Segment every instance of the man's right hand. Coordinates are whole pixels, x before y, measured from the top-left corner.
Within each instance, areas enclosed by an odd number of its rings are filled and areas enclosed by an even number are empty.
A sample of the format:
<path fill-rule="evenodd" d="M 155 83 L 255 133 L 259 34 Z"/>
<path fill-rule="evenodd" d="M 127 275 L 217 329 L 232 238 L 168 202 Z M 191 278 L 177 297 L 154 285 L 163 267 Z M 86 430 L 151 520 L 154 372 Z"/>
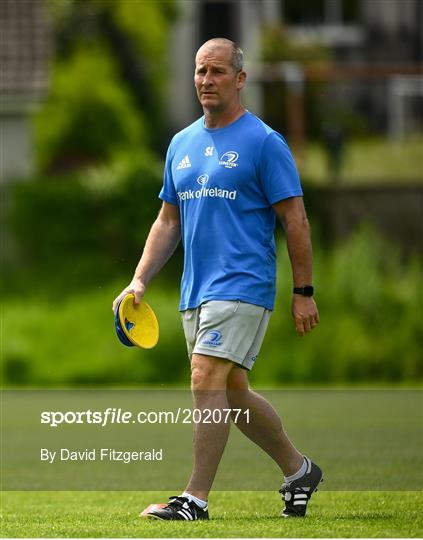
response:
<path fill-rule="evenodd" d="M 126 295 L 131 293 L 134 294 L 135 299 L 134 300 L 135 304 L 139 304 L 142 298 L 145 294 L 146 286 L 138 280 L 134 280 L 114 299 L 112 307 L 113 312 L 116 312 L 117 307 L 119 303 Z"/>

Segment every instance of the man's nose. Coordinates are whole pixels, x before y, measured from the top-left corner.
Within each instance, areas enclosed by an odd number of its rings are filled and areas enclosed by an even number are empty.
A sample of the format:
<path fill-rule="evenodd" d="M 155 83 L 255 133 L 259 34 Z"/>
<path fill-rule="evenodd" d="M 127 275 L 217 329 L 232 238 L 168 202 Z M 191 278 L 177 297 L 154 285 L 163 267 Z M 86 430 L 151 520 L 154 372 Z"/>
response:
<path fill-rule="evenodd" d="M 210 72 L 206 72 L 203 79 L 202 84 L 205 86 L 210 86 L 212 83 L 213 85 L 212 76 Z"/>

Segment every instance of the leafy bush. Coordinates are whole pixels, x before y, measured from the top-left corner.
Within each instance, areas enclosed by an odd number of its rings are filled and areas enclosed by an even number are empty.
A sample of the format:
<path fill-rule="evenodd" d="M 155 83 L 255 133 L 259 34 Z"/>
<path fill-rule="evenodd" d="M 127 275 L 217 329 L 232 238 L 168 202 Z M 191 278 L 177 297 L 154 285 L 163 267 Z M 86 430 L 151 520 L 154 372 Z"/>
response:
<path fill-rule="evenodd" d="M 385 244 L 371 231 L 364 229 L 359 231 L 347 242 L 328 252 L 315 249 L 315 275 L 316 295 L 322 323 L 310 334 L 302 338 L 296 336 L 290 313 L 291 292 L 289 263 L 284 248 L 279 261 L 281 268 L 276 305 L 260 355 L 250 377 L 256 385 L 339 383 L 377 382 L 421 382 L 423 374 L 421 351 L 423 336 L 421 324 L 421 261 L 416 259 L 405 265 L 393 247 Z M 18 290 L 3 301 L 3 373 L 5 383 L 15 385 L 103 385 L 188 384 L 189 370 L 184 339 L 177 311 L 179 295 L 175 285 L 181 268 L 174 272 L 170 284 L 163 273 L 147 291 L 147 299 L 157 312 L 161 329 L 159 344 L 152 350 L 128 349 L 119 343 L 114 333 L 111 301 L 129 281 L 135 261 L 119 261 L 128 275 L 119 279 L 98 275 L 91 288 L 68 290 L 74 269 L 67 258 L 54 282 L 52 273 L 36 274 L 27 271 L 27 279 L 31 286 L 28 291 Z M 43 279 L 48 293 L 40 294 L 36 286 Z M 67 256 L 63 249 L 56 256 Z M 94 259 L 99 269 L 102 263 Z"/>
<path fill-rule="evenodd" d="M 364 228 L 355 233 L 348 241 L 327 252 L 315 250 L 315 271 L 316 297 L 322 322 L 313 332 L 302 339 L 295 337 L 293 324 L 289 312 L 291 295 L 289 277 L 285 275 L 279 282 L 276 306 L 260 357 L 260 366 L 256 366 L 253 377 L 261 382 L 284 382 L 309 383 L 330 382 L 422 380 L 423 372 L 421 349 L 423 334 L 421 319 L 422 291 L 421 284 L 422 265 L 420 260 L 414 258 L 405 265 L 394 246 L 382 241 L 372 230 Z M 289 263 L 285 252 L 281 258 L 282 274 L 289 273 Z"/>
<path fill-rule="evenodd" d="M 163 37 L 168 35 L 169 23 L 177 15 L 173 1 L 139 2 L 124 0 L 117 2 L 90 0 L 70 0 L 66 2 L 52 0 L 47 6 L 52 16 L 55 45 L 49 95 L 39 111 L 34 115 L 34 129 L 38 162 L 41 171 L 53 173 L 78 169 L 85 165 L 107 161 L 114 151 L 122 149 L 137 149 L 143 146 L 161 147 L 164 132 L 163 113 L 163 103 L 165 87 L 167 42 Z"/>
<path fill-rule="evenodd" d="M 104 48 L 96 45 L 88 49 L 82 47 L 75 52 L 70 59 L 58 60 L 54 68 L 51 93 L 43 108 L 34 116 L 37 155 L 40 169 L 74 169 L 78 166 L 108 160 L 114 151 L 125 148 L 135 148 L 145 144 L 146 139 L 142 115 L 136 108 L 131 97 L 119 81 L 116 66 L 111 58 L 104 52 Z"/>
<path fill-rule="evenodd" d="M 49 276 L 50 283 L 66 274 L 69 280 L 69 287 L 74 281 L 76 286 L 92 285 L 94 281 L 106 276 L 109 280 L 122 273 L 122 268 L 135 264 L 140 254 L 144 241 L 161 205 L 158 195 L 162 184 L 163 163 L 151 154 L 141 153 L 117 155 L 109 165 L 93 167 L 69 177 L 35 179 L 13 185 L 9 196 L 11 209 L 9 226 L 19 248 L 19 267 L 15 260 L 13 274 L 17 272 Z"/>
<path fill-rule="evenodd" d="M 65 295 L 55 299 L 33 296 L 26 298 L 24 312 L 22 295 L 7 300 L 5 304 L 4 331 L 3 377 L 4 383 L 13 385 L 64 386 L 138 385 L 149 384 L 176 384 L 188 380 L 189 366 L 183 337 L 178 322 L 177 308 L 178 296 L 176 291 L 170 292 L 157 285 L 147 294 L 147 299 L 154 308 L 159 318 L 161 334 L 159 344 L 152 350 L 142 350 L 138 348 L 128 348 L 121 345 L 115 334 L 111 308 L 113 299 L 127 283 L 123 280 L 106 284 L 101 280 L 89 292 L 68 294 L 66 277 L 63 277 L 62 289 Z"/>

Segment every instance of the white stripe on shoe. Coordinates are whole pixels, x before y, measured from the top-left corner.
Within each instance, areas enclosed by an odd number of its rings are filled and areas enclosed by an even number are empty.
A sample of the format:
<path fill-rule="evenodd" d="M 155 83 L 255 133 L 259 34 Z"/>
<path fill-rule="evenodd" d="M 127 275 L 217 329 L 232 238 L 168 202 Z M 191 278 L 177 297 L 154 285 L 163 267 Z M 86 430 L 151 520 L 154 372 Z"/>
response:
<path fill-rule="evenodd" d="M 193 518 L 190 513 L 183 509 L 182 509 L 177 512 L 177 513 L 181 515 L 185 520 L 193 520 Z"/>
<path fill-rule="evenodd" d="M 182 511 L 185 512 L 188 517 L 189 520 L 193 520 L 194 518 L 193 514 L 190 514 L 192 513 L 188 510 L 183 509 Z"/>

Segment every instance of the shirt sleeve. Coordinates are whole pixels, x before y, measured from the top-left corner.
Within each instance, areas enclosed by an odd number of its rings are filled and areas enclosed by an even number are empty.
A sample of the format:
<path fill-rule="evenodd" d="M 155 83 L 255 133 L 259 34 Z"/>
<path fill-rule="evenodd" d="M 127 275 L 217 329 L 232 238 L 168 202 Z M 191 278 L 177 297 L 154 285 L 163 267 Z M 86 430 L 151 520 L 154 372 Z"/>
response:
<path fill-rule="evenodd" d="M 162 188 L 159 194 L 159 198 L 164 201 L 174 205 L 178 205 L 178 199 L 173 179 L 171 166 L 172 162 L 171 154 L 172 155 L 171 149 L 171 145 L 170 145 L 167 152 L 165 165 L 164 172 L 164 179 Z"/>
<path fill-rule="evenodd" d="M 279 201 L 291 197 L 303 195 L 298 172 L 295 163 L 294 159 L 286 142 L 281 135 L 276 132 L 272 132 L 267 137 L 262 148 L 259 165 L 259 174 L 265 195 L 270 205 L 274 204 Z"/>

